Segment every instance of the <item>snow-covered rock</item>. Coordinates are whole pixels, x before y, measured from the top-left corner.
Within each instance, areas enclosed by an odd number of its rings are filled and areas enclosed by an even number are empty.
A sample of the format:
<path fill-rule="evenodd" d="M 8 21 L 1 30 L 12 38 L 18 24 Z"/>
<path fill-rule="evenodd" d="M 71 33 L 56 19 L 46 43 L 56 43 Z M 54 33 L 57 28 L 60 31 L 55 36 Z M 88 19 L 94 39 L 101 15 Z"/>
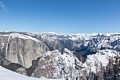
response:
<path fill-rule="evenodd" d="M 86 60 L 84 64 L 84 66 L 91 68 L 91 72 L 92 71 L 96 73 L 96 71 L 100 71 L 100 68 L 101 66 L 106 67 L 108 65 L 110 57 L 111 58 L 115 58 L 113 57 L 117 56 L 117 52 L 113 50 L 105 49 L 106 50 L 101 50 L 96 53 L 97 54 L 88 55 Z"/>
<path fill-rule="evenodd" d="M 53 78 L 57 78 L 55 79 L 60 78 L 68 78 L 72 79 L 72 78 L 74 74 L 75 79 L 77 77 L 75 77 L 77 74 L 77 70 L 75 68 L 76 64 L 81 64 L 82 67 L 82 64 L 73 54 L 70 50 L 66 49 L 64 49 L 64 53 L 63 54 L 57 50 L 51 51 L 46 52 L 44 56 L 39 60 L 37 68 L 35 69 L 32 75 L 33 76 L 38 77 L 45 76 L 43 77 Z M 73 74 L 73 72 L 76 72 L 76 73 Z M 76 62 L 78 63 L 75 63 Z"/>

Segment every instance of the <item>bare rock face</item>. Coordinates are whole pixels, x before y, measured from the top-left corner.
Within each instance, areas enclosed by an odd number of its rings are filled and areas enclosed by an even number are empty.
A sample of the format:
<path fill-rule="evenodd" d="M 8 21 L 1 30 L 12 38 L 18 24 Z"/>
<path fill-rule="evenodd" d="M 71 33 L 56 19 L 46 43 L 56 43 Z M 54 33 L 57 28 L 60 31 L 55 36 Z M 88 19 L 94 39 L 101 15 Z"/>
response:
<path fill-rule="evenodd" d="M 21 64 L 22 65 L 27 68 L 29 68 L 31 66 L 32 62 L 32 60 L 33 60 L 40 56 L 41 50 L 39 42 L 38 44 L 35 42 L 31 40 L 16 39 L 11 39 L 8 47 L 8 51 L 6 56 L 6 60 L 7 59 L 12 62 Z"/>
<path fill-rule="evenodd" d="M 39 40 L 30 36 L 24 34 L 16 33 L 11 33 L 9 34 L 5 34 L 7 35 L 3 34 L 1 35 L 0 38 L 1 42 L 0 40 L 0 51 L 1 51 L 0 53 L 1 57 L 5 58 L 6 59 L 12 63 L 16 63 L 21 65 L 26 68 L 28 68 L 32 65 L 32 61 L 36 59 L 41 56 L 43 55 L 41 53 L 46 51 L 49 50 L 47 46 Z"/>

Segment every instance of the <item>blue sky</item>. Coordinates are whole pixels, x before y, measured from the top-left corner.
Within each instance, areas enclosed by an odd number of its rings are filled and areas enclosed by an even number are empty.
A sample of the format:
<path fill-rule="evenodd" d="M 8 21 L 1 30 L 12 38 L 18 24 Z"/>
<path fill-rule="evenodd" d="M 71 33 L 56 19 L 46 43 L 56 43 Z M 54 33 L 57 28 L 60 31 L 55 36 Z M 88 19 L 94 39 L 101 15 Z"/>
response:
<path fill-rule="evenodd" d="M 67 33 L 103 33 L 120 32 L 120 0 L 0 0 L 0 31 L 14 31 L 33 32 L 48 32 Z"/>

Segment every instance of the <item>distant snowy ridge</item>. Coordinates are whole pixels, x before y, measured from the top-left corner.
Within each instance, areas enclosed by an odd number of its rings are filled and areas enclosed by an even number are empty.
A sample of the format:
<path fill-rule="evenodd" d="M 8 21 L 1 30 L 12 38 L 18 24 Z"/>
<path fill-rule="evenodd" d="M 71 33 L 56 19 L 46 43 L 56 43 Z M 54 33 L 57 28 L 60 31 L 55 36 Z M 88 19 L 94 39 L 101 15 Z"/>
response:
<path fill-rule="evenodd" d="M 9 38 L 17 38 L 26 39 L 30 39 L 37 42 L 39 42 L 41 41 L 28 35 L 26 35 L 19 33 L 12 33 L 8 34 L 2 34 L 4 35 L 0 34 L 0 36 L 9 36 Z"/>
<path fill-rule="evenodd" d="M 58 34 L 54 32 L 47 32 L 45 33 L 46 32 L 38 34 L 41 35 L 42 38 L 48 38 L 49 36 L 53 37 L 50 39 L 55 39 L 61 37 L 67 38 L 74 41 L 75 40 L 90 40 L 90 38 L 100 36 L 110 37 L 110 36 L 114 38 L 116 38 L 120 36 L 120 33 L 90 33 L 92 34 L 87 33 L 83 33 L 69 34 Z"/>
<path fill-rule="evenodd" d="M 30 36 L 25 35 L 17 33 L 12 33 L 8 36 L 11 36 L 13 38 L 17 38 L 15 37 L 25 39 L 30 39 L 37 42 L 41 42 L 39 40 Z"/>

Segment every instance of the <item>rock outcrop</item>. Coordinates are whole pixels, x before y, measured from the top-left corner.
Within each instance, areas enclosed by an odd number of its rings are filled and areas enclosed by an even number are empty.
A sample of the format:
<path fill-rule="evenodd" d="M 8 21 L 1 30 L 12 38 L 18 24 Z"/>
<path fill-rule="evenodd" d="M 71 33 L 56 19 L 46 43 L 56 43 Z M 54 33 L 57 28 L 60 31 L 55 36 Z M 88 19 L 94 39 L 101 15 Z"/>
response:
<path fill-rule="evenodd" d="M 77 73 L 78 69 L 77 71 L 76 67 L 83 66 L 81 62 L 74 56 L 72 52 L 65 48 L 63 54 L 57 50 L 51 51 L 46 52 L 44 56 L 43 57 L 39 59 L 38 64 L 38 65 L 34 71 L 33 72 L 31 76 L 40 78 L 40 77 L 55 78 L 55 79 L 64 78 L 71 80 L 74 78 L 75 80 L 76 78 Z"/>
<path fill-rule="evenodd" d="M 21 65 L 26 68 L 28 68 L 32 65 L 32 61 L 36 59 L 41 56 L 42 56 L 42 53 L 47 51 L 48 50 L 49 50 L 47 46 L 39 40 L 30 36 L 18 33 L 9 33 L 11 34 L 7 34 L 3 35 L 3 33 L 0 37 L 1 42 L 0 40 L 0 47 L 1 45 L 0 49 L 2 57 L 11 62 L 12 63 L 16 63 Z"/>

